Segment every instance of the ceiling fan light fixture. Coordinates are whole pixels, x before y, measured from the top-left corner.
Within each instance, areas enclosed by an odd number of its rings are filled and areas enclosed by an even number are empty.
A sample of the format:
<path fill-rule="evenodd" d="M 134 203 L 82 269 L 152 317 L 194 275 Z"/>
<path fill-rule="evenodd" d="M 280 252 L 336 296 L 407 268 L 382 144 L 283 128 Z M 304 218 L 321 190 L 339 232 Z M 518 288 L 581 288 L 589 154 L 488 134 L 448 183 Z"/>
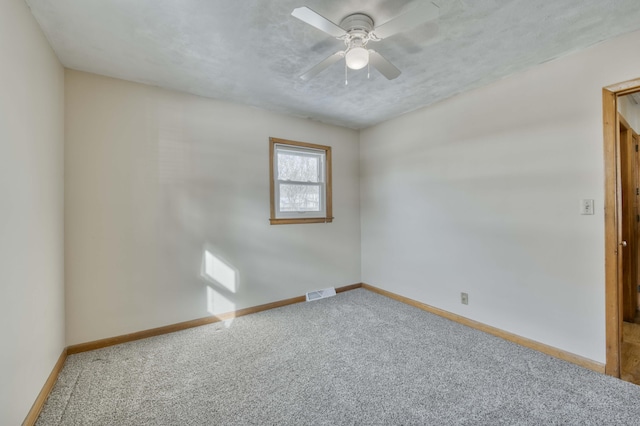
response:
<path fill-rule="evenodd" d="M 345 59 L 347 67 L 354 70 L 358 70 L 364 68 L 369 62 L 369 54 L 368 50 L 362 47 L 353 47 L 346 52 Z"/>
<path fill-rule="evenodd" d="M 402 31 L 434 19 L 438 18 L 439 6 L 429 1 L 423 1 L 421 6 L 414 8 L 411 12 L 400 15 L 376 27 L 372 18 L 366 14 L 358 13 L 351 14 L 342 19 L 339 25 L 329 20 L 306 6 L 295 8 L 292 12 L 292 16 L 344 42 L 346 49 L 334 53 L 299 77 L 306 81 L 343 58 L 345 59 L 345 78 L 348 69 L 359 70 L 369 65 L 376 69 L 389 80 L 393 80 L 401 74 L 400 70 L 387 60 L 378 52 L 366 49 L 368 42 L 376 42 Z"/>

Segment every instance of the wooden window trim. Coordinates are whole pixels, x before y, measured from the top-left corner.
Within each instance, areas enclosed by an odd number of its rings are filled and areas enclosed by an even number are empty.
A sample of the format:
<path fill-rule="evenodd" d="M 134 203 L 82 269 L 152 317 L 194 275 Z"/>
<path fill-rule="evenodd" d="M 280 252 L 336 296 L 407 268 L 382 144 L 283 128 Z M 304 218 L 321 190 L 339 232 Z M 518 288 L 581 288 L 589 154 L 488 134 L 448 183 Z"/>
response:
<path fill-rule="evenodd" d="M 332 164 L 331 147 L 329 146 L 270 137 L 269 140 L 270 202 L 270 225 L 288 224 L 323 223 L 330 223 L 333 221 L 332 206 Z M 277 144 L 288 145 L 325 151 L 326 164 L 325 201 L 326 205 L 325 212 L 325 216 L 321 217 L 289 218 L 277 218 L 276 214 L 274 176 L 274 165 L 275 145 Z"/>

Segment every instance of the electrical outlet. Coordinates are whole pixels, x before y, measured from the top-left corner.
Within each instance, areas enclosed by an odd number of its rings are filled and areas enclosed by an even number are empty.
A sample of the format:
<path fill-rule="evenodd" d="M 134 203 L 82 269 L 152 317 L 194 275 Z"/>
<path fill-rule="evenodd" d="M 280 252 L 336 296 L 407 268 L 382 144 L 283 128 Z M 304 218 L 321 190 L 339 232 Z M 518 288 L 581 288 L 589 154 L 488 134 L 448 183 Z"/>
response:
<path fill-rule="evenodd" d="M 467 305 L 468 305 L 468 293 L 461 292 L 461 303 Z"/>

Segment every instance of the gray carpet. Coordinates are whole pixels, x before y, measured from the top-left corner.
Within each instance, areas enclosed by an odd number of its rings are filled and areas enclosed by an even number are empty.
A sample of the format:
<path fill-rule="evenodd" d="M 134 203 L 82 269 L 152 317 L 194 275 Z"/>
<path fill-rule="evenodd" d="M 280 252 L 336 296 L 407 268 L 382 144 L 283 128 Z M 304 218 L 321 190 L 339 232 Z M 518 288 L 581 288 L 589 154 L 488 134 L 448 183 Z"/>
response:
<path fill-rule="evenodd" d="M 285 307 L 235 319 L 229 326 L 220 323 L 85 353 L 69 356 L 38 421 L 38 425 L 470 425 L 640 425 L 640 387 L 599 374 L 449 321 L 360 288 L 327 299 Z"/>

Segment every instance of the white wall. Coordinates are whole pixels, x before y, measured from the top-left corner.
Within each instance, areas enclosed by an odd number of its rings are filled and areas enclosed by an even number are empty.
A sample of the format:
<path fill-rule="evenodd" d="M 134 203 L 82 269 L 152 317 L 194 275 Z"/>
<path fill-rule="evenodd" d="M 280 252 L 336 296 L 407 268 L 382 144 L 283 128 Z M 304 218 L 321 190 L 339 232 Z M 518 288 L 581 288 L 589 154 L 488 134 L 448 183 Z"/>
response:
<path fill-rule="evenodd" d="M 358 132 L 285 116 L 254 108 L 199 97 L 75 71 L 66 70 L 66 210 L 67 344 L 73 344 L 123 334 L 302 295 L 308 290 L 360 283 L 359 170 Z M 268 136 L 331 145 L 333 156 L 334 224 L 270 225 Z M 201 273 L 206 251 L 226 264 L 221 271 L 238 275 L 235 294 Z"/>
<path fill-rule="evenodd" d="M 3 325 L 0 329 L 0 425 L 17 425 L 23 421 L 64 348 L 63 198 L 64 72 L 24 1 L 0 1 L 0 320 Z"/>
<path fill-rule="evenodd" d="M 604 269 L 602 87 L 640 76 L 639 33 L 634 33 L 540 66 L 487 87 L 457 97 L 362 131 L 361 141 L 362 281 L 599 362 L 605 362 Z M 579 216 L 579 199 L 595 198 L 596 215 Z M 460 304 L 460 292 L 469 292 L 469 306 Z"/>

